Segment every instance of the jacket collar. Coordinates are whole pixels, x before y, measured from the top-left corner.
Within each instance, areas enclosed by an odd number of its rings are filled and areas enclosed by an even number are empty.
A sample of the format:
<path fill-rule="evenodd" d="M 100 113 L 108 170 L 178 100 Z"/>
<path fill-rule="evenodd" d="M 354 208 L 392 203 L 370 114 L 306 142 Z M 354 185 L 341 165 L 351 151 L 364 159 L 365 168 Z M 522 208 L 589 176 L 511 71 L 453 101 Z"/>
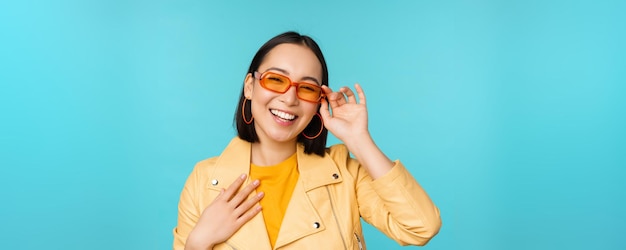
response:
<path fill-rule="evenodd" d="M 234 137 L 229 144 L 218 158 L 213 172 L 211 176 L 212 180 L 217 180 L 217 186 L 209 182 L 209 188 L 215 189 L 226 188 L 237 178 L 243 173 L 249 175 L 250 167 L 250 161 L 251 143 L 243 140 L 238 137 Z M 305 191 L 309 191 L 318 187 L 343 181 L 338 168 L 329 157 L 321 157 L 317 155 L 304 153 L 304 146 L 297 143 L 297 155 L 298 169 L 300 176 L 299 182 L 301 182 Z"/>
<path fill-rule="evenodd" d="M 319 214 L 306 193 L 316 188 L 342 181 L 339 169 L 329 156 L 321 157 L 317 155 L 304 153 L 304 145 L 297 144 L 297 159 L 300 176 L 295 188 L 284 218 L 276 244 L 276 248 L 313 233 L 321 231 L 325 228 L 322 223 L 318 229 L 314 227 L 314 222 L 321 222 Z M 244 173 L 249 176 L 251 144 L 235 136 L 218 158 L 207 188 L 218 190 L 222 188 L 226 189 L 234 180 Z M 270 247 L 262 214 L 259 213 L 230 238 L 227 242 L 237 248 L 248 249 L 269 249 Z M 245 185 L 251 180 L 247 180 Z"/>

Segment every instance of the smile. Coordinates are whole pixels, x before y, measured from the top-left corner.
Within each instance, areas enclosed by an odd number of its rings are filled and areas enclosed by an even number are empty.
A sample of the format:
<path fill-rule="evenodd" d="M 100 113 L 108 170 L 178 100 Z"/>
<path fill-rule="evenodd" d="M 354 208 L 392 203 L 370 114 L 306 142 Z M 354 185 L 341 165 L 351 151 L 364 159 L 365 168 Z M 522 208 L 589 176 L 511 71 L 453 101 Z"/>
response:
<path fill-rule="evenodd" d="M 270 108 L 270 112 L 275 116 L 279 118 L 287 121 L 291 121 L 296 119 L 297 117 L 296 115 L 290 114 L 282 111 L 271 109 Z"/>

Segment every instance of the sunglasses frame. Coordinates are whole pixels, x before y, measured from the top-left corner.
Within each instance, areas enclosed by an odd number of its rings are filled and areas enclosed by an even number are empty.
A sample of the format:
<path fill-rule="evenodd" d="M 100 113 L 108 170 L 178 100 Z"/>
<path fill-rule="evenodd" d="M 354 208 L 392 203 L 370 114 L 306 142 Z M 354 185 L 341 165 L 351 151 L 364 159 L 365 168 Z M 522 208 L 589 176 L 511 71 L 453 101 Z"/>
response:
<path fill-rule="evenodd" d="M 261 86 L 265 89 L 272 92 L 282 94 L 286 93 L 291 87 L 291 86 L 295 86 L 296 88 L 296 94 L 298 98 L 299 99 L 303 101 L 314 103 L 320 103 L 322 98 L 324 98 L 325 95 L 321 86 L 316 84 L 303 82 L 296 82 L 292 81 L 289 77 L 282 74 L 270 71 L 267 71 L 263 73 L 257 72 L 259 71 L 254 71 L 253 77 L 259 80 Z M 271 89 L 267 88 L 264 83 L 264 77 L 268 75 L 268 74 L 272 74 L 280 76 L 286 78 L 289 82 L 289 86 L 285 91 L 281 92 Z M 307 100 L 300 97 L 300 95 L 297 90 L 300 85 L 304 85 L 313 86 L 317 88 L 320 88 L 320 95 L 316 101 Z"/>

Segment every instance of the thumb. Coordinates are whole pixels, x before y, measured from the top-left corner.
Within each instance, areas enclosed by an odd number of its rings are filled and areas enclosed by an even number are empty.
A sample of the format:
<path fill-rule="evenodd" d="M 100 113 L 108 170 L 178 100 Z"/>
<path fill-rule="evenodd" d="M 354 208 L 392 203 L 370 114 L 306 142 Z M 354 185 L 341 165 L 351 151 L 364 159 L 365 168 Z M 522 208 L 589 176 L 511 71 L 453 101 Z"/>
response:
<path fill-rule="evenodd" d="M 322 117 L 323 121 L 326 121 L 331 118 L 329 107 L 327 100 L 324 98 L 322 98 L 320 107 L 319 112 Z"/>

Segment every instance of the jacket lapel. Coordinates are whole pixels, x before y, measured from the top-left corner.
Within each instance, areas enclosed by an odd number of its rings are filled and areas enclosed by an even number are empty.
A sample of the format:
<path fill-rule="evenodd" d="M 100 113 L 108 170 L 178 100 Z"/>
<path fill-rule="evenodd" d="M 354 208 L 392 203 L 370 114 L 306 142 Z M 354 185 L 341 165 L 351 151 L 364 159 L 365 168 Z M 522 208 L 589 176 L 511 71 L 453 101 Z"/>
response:
<path fill-rule="evenodd" d="M 216 163 L 213 174 L 211 174 L 208 188 L 213 189 L 218 191 L 222 188 L 226 189 L 237 178 L 244 173 L 249 176 L 250 164 L 250 154 L 251 144 L 236 137 L 235 137 L 225 149 L 219 157 Z M 271 247 L 267 233 L 263 216 L 261 212 L 239 229 L 226 243 L 237 249 L 270 249 Z M 241 187 L 245 186 L 250 182 L 249 178 Z M 251 196 L 256 195 L 254 191 Z"/>
<path fill-rule="evenodd" d="M 335 183 L 341 182 L 342 178 L 336 164 L 332 161 L 330 157 L 322 157 L 313 154 L 309 155 L 304 153 L 304 149 L 302 145 L 298 144 L 297 154 L 298 168 L 300 175 L 284 217 L 276 243 L 274 248 L 278 248 L 308 235 L 325 230 L 325 225 L 322 221 L 316 208 L 311 201 L 308 192 L 321 187 Z"/>

